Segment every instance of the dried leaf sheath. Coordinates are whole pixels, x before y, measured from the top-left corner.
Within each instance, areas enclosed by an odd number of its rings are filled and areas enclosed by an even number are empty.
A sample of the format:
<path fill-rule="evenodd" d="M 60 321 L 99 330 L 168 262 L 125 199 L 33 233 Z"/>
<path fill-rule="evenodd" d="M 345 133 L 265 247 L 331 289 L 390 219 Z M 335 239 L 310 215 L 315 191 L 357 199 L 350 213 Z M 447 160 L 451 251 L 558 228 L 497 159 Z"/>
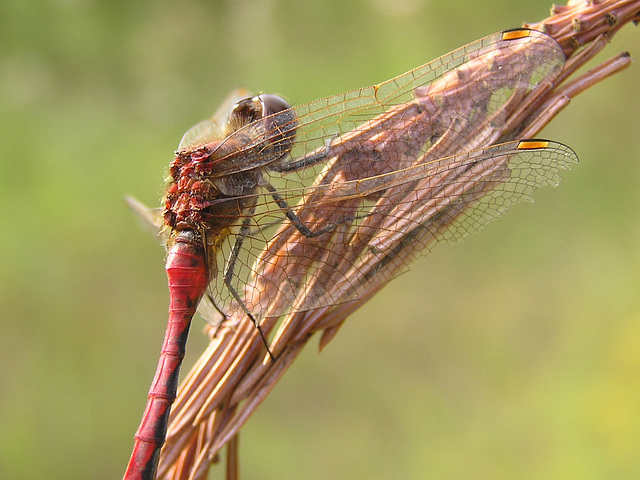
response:
<path fill-rule="evenodd" d="M 346 246 L 343 252 L 318 245 L 319 239 L 306 239 L 286 225 L 261 256 L 257 271 L 274 271 L 279 278 L 314 278 L 313 283 L 307 283 L 307 292 L 295 290 L 301 282 L 294 282 L 294 300 L 302 306 L 318 282 L 321 290 L 335 283 L 338 296 L 349 295 L 350 288 L 357 288 L 358 300 L 318 310 L 289 314 L 278 325 L 275 319 L 267 318 L 262 323 L 265 332 L 278 327 L 273 334 L 272 351 L 279 356 L 276 362 L 259 363 L 255 361 L 263 350 L 254 328 L 249 321 L 232 318 L 219 329 L 212 329 L 213 343 L 183 385 L 173 411 L 169 434 L 160 465 L 160 474 L 165 475 L 172 471 L 172 478 L 203 478 L 215 454 L 238 430 L 295 358 L 310 335 L 319 330 L 327 330 L 323 342 L 328 341 L 344 319 L 383 286 L 384 282 L 366 283 L 372 271 L 387 272 L 391 278 L 421 249 L 443 239 L 450 226 L 458 226 L 451 234 L 453 240 L 478 227 L 474 220 L 489 220 L 495 214 L 489 213 L 465 218 L 462 206 L 503 184 L 512 163 L 517 164 L 517 155 L 474 169 L 448 170 L 442 165 L 438 185 L 420 185 L 418 180 L 398 185 L 398 178 L 387 178 L 391 183 L 390 189 L 378 198 L 366 196 L 366 211 L 361 197 L 341 201 L 338 218 L 343 218 L 351 209 L 359 214 L 357 232 L 348 223 L 338 224 L 330 239 L 322 238 L 323 243 Z M 475 131 L 471 122 L 454 130 L 444 128 L 439 140 L 415 158 L 417 164 L 428 164 L 430 160 L 452 154 L 459 139 L 467 136 L 477 142 L 477 148 L 500 141 L 519 137 L 524 128 L 527 136 L 533 136 L 575 93 L 560 90 L 560 84 L 538 86 L 532 95 L 523 90 L 493 113 L 491 122 L 485 122 Z M 601 17 L 614 16 L 618 19 L 617 27 L 635 18 L 618 10 L 630 11 L 630 5 L 638 2 L 605 2 L 584 7 L 580 38 L 592 40 L 588 35 L 590 24 L 596 33 L 603 31 Z M 338 161 L 347 157 L 338 144 L 329 144 L 338 160 L 330 162 L 320 182 L 344 182 L 344 176 L 366 166 L 353 165 L 351 172 Z M 292 266 L 280 264 L 281 252 L 287 252 L 301 259 L 305 255 L 294 249 L 304 249 L 310 256 L 320 251 L 323 264 L 336 265 L 323 277 L 316 263 Z M 250 283 L 242 290 L 249 302 L 260 305 L 268 298 L 276 315 L 289 300 L 288 296 L 272 299 L 267 293 L 260 296 Z M 306 223 L 327 224 L 332 213 L 298 207 Z M 420 213 L 407 208 L 418 200 L 421 192 L 434 203 Z M 544 176 L 529 179 L 536 185 L 556 182 L 556 172 L 542 169 Z M 561 16 L 565 23 L 550 22 L 559 31 L 572 18 L 564 9 Z M 318 199 L 301 199 L 311 205 L 323 205 L 330 201 L 322 196 Z M 620 56 L 611 71 L 623 69 L 629 61 Z M 570 39 L 561 44 L 565 53 L 576 51 Z M 410 175 L 412 166 L 403 164 L 403 174 Z M 570 15 L 580 15 L 579 5 L 575 5 Z M 389 224 L 403 217 L 404 225 Z M 335 281 L 345 278 L 350 279 L 349 285 Z M 449 198 L 450 205 L 435 204 Z M 433 196 L 434 189 L 440 188 L 442 194 Z M 527 196 L 530 192 L 522 191 L 514 194 Z M 458 106 L 459 111 L 468 111 L 468 107 Z M 596 75 L 585 86 L 597 81 Z M 346 144 L 348 139 L 344 136 L 339 139 Z M 435 211 L 444 213 L 432 218 Z M 489 201 L 488 208 L 497 205 Z"/>

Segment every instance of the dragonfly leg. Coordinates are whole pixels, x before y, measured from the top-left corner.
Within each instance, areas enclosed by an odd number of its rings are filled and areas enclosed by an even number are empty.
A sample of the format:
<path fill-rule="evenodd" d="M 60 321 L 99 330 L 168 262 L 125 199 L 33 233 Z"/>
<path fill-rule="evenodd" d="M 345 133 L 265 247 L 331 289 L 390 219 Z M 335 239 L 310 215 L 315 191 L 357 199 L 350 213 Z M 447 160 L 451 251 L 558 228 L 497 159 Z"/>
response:
<path fill-rule="evenodd" d="M 250 319 L 258 331 L 262 341 L 265 346 L 270 357 L 273 361 L 275 359 L 270 349 L 265 335 L 258 321 L 250 311 L 232 283 L 235 267 L 241 247 L 249 232 L 249 225 L 253 211 L 244 217 L 240 230 L 239 230 L 229 258 L 224 271 L 224 282 L 226 287 L 245 313 Z"/>
<path fill-rule="evenodd" d="M 338 222 L 332 224 L 318 230 L 313 231 L 303 223 L 293 211 L 286 201 L 277 191 L 273 186 L 267 183 L 264 186 L 270 193 L 277 205 L 282 209 L 286 216 L 291 222 L 295 228 L 307 238 L 314 238 L 331 231 L 341 224 L 351 222 L 357 219 L 363 218 L 366 216 L 348 216 Z"/>
<path fill-rule="evenodd" d="M 268 169 L 280 173 L 288 173 L 309 167 L 325 160 L 330 157 L 329 153 L 331 149 L 331 143 L 338 135 L 336 134 L 325 146 L 322 151 L 306 155 L 294 161 L 283 162 L 270 164 Z M 288 154 L 285 158 L 289 158 Z"/>

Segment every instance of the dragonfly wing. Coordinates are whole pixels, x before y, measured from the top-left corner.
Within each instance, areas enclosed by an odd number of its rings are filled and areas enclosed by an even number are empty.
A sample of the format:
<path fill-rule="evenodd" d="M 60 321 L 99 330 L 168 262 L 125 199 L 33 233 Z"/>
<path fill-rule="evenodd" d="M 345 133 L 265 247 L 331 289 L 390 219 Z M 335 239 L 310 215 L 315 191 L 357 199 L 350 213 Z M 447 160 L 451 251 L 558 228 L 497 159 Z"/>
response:
<path fill-rule="evenodd" d="M 144 227 L 151 231 L 154 234 L 159 235 L 163 225 L 162 213 L 160 208 L 149 208 L 133 197 L 128 195 L 125 197 L 125 201 L 129 207 L 140 220 Z"/>
<path fill-rule="evenodd" d="M 478 136 L 479 126 L 504 122 L 498 113 L 510 100 L 531 90 L 540 83 L 553 81 L 562 70 L 565 58 L 561 48 L 553 38 L 536 30 L 517 29 L 491 35 L 471 43 L 423 65 L 382 83 L 345 92 L 293 107 L 294 116 L 287 110 L 278 112 L 231 132 L 226 131 L 225 117 L 231 110 L 230 101 L 219 109 L 215 119 L 205 120 L 186 133 L 180 144 L 180 148 L 202 144 L 209 140 L 218 140 L 218 148 L 228 145 L 240 146 L 232 151 L 235 158 L 245 155 L 253 159 L 244 169 L 250 169 L 267 164 L 255 156 L 255 151 L 264 148 L 267 140 L 281 136 L 276 131 L 263 131 L 261 125 L 272 123 L 282 129 L 295 129 L 296 135 L 289 156 L 290 162 L 306 165 L 302 160 L 325 150 L 328 144 L 358 142 L 366 148 L 367 144 L 376 142 L 370 138 L 390 121 L 394 121 L 406 111 L 402 106 L 416 106 L 415 100 L 422 98 L 422 105 L 418 100 L 417 107 L 424 107 L 425 97 L 436 103 L 431 108 L 447 114 L 442 118 L 432 117 L 430 131 L 416 131 L 413 135 L 428 138 L 440 136 L 452 122 L 464 120 L 468 131 L 458 133 L 469 141 Z M 224 158 L 218 158 L 217 177 L 228 173 L 241 171 L 235 162 L 229 162 L 226 172 Z M 288 118 L 287 122 L 273 121 L 271 117 Z M 404 128 L 411 131 L 410 119 L 404 122 Z M 288 135 L 280 141 L 291 141 Z M 320 155 L 328 160 L 331 155 Z"/>
<path fill-rule="evenodd" d="M 237 291 L 243 292 L 245 305 L 258 316 L 277 316 L 293 311 L 301 311 L 347 302 L 378 288 L 407 269 L 410 262 L 419 255 L 428 253 L 437 243 L 455 243 L 500 216 L 513 204 L 531 199 L 536 188 L 558 185 L 561 171 L 577 161 L 577 157 L 571 149 L 557 142 L 525 140 L 501 144 L 417 164 L 409 168 L 375 177 L 321 185 L 307 193 L 295 210 L 300 221 L 313 231 L 327 231 L 316 237 L 307 237 L 291 223 L 284 223 L 275 235 L 267 229 L 257 229 L 243 241 L 244 258 L 237 263 L 233 281 Z M 279 213 L 272 208 L 253 217 L 257 226 Z M 214 288 L 222 298 L 225 286 L 218 280 Z M 226 303 L 232 313 L 239 306 Z M 257 253 L 267 240 L 267 246 Z"/>
<path fill-rule="evenodd" d="M 565 58 L 561 48 L 554 39 L 543 33 L 526 29 L 498 33 L 481 39 L 380 84 L 351 91 L 318 100 L 295 108 L 299 127 L 291 158 L 298 159 L 323 150 L 328 143 L 347 146 L 350 142 L 378 149 L 377 139 L 386 127 L 402 130 L 415 143 L 423 143 L 440 136 L 454 123 L 464 121 L 466 127 L 458 126 L 456 149 L 474 150 L 473 141 L 478 134 L 478 126 L 495 125 L 505 121 L 498 113 L 510 102 L 546 82 L 552 82 L 562 70 Z M 407 111 L 407 107 L 431 110 L 432 115 L 419 125 Z"/>
<path fill-rule="evenodd" d="M 250 95 L 249 91 L 243 88 L 239 88 L 233 90 L 226 98 L 214 114 L 210 118 L 200 122 L 189 129 L 183 136 L 179 144 L 178 149 L 179 150 L 217 140 L 226 135 L 228 127 L 227 122 L 229 113 L 234 105 L 241 99 Z"/>
<path fill-rule="evenodd" d="M 255 165 L 265 166 L 264 176 L 279 194 L 276 199 L 267 191 L 255 194 L 257 199 L 245 203 L 256 206 L 237 215 L 237 224 L 219 246 L 214 268 L 220 273 L 211 283 L 211 294 L 217 306 L 227 314 L 243 313 L 228 287 L 243 297 L 244 306 L 257 318 L 322 307 L 348 301 L 377 288 L 407 268 L 408 262 L 422 251 L 427 253 L 437 242 L 453 243 L 503 213 L 509 205 L 529 197 L 535 188 L 557 182 L 558 172 L 577 159 L 569 148 L 553 142 L 512 142 L 486 147 L 501 139 L 511 116 L 517 114 L 517 106 L 536 87 L 553 81 L 563 68 L 564 53 L 551 37 L 536 31 L 520 29 L 486 37 L 388 81 L 295 107 L 296 134 L 286 166 L 273 169 L 289 172 L 285 175 L 267 175 L 268 164 L 255 159 Z M 231 142 L 236 134 L 248 138 L 255 127 L 250 124 L 229 135 L 225 141 L 240 145 L 254 157 L 267 138 L 278 138 L 268 133 L 247 142 Z M 287 210 L 299 219 L 298 227 L 286 219 Z M 300 224 L 322 235 L 310 236 L 300 228 Z M 237 235 L 243 222 L 248 234 Z M 224 275 L 232 262 L 234 270 Z"/>

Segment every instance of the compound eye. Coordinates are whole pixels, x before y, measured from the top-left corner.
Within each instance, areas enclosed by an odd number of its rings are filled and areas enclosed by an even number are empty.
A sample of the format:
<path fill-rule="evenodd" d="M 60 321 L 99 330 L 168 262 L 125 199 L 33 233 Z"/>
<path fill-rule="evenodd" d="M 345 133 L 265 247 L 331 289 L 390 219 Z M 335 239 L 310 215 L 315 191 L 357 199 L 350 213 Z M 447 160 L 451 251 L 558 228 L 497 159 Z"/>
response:
<path fill-rule="evenodd" d="M 264 94 L 242 99 L 236 103 L 229 115 L 229 126 L 231 132 L 235 132 L 256 122 L 251 131 L 244 132 L 248 135 L 263 135 L 266 142 L 270 144 L 276 153 L 281 156 L 288 152 L 291 148 L 298 124 L 295 112 L 283 98 L 276 95 Z"/>
<path fill-rule="evenodd" d="M 248 97 L 237 102 L 234 106 L 229 115 L 229 122 L 230 124 L 239 126 L 248 124 L 264 116 L 263 105 L 259 98 L 260 97 Z"/>
<path fill-rule="evenodd" d="M 258 97 L 264 106 L 264 110 L 263 115 L 266 116 L 274 114 L 282 111 L 291 108 L 289 104 L 281 97 L 276 95 L 268 94 L 264 94 L 258 96 Z"/>

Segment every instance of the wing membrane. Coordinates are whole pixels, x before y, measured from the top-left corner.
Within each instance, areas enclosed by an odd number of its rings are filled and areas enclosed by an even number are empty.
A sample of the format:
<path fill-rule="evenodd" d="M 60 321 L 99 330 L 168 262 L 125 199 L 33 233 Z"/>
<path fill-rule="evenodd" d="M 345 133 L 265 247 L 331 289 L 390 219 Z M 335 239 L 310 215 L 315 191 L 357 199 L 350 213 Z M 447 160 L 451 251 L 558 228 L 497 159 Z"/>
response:
<path fill-rule="evenodd" d="M 254 217 L 256 229 L 253 235 L 245 239 L 243 246 L 246 257 L 236 265 L 234 288 L 245 293 L 245 302 L 250 311 L 272 316 L 337 304 L 357 298 L 369 290 L 379 287 L 407 269 L 410 262 L 418 255 L 427 253 L 438 243 L 454 243 L 499 217 L 514 203 L 530 200 L 536 188 L 558 185 L 561 171 L 577 161 L 575 153 L 565 145 L 546 141 L 533 148 L 523 141 L 514 141 L 419 164 L 403 170 L 365 179 L 321 185 L 308 193 L 296 210 L 299 219 L 312 230 L 321 230 L 332 224 L 335 228 L 316 238 L 306 237 L 290 223 L 284 223 L 276 234 L 257 226 L 266 224 L 283 214 L 268 198 L 261 199 L 265 209 Z M 225 298 L 231 310 L 238 309 L 233 305 L 221 278 L 212 283 L 216 298 Z"/>
<path fill-rule="evenodd" d="M 220 144 L 241 145 L 233 154 L 237 159 L 226 163 L 220 158 L 216 175 L 224 176 L 258 168 L 290 209 L 283 208 L 266 188 L 247 203 L 256 207 L 238 216 L 236 232 L 248 222 L 250 232 L 239 239 L 231 234 L 220 246 L 214 267 L 219 273 L 211 284 L 212 299 L 226 314 L 243 313 L 226 286 L 224 274 L 230 258 L 235 258 L 230 287 L 241 295 L 246 308 L 257 318 L 322 307 L 348 301 L 377 288 L 406 269 L 411 260 L 440 242 L 454 243 L 502 214 L 511 204 L 528 199 L 537 187 L 557 184 L 560 172 L 578 159 L 568 147 L 554 142 L 512 141 L 495 145 L 503 136 L 513 108 L 536 87 L 553 81 L 562 70 L 565 55 L 553 38 L 536 31 L 521 29 L 488 36 L 385 82 L 294 107 L 296 135 L 289 156 L 276 165 L 258 155 L 270 133 L 251 137 L 256 128 L 252 123 L 228 135 Z M 216 140 L 226 128 L 219 115 L 216 123 L 205 122 L 186 135 L 181 146 Z M 308 229 L 321 234 L 309 237 L 284 216 L 288 209 Z M 246 150 L 248 162 L 236 161 Z"/>

